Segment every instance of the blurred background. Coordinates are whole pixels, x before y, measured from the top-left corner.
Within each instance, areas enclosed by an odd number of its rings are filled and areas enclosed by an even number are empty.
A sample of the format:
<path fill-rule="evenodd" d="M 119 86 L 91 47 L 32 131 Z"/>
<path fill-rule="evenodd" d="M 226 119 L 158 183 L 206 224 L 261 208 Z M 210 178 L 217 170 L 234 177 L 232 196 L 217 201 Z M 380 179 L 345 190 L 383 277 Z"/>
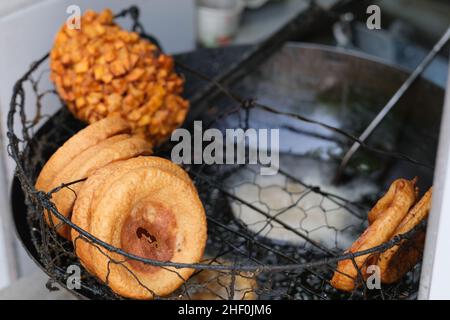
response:
<path fill-rule="evenodd" d="M 0 88 L 0 124 L 1 128 L 0 185 L 0 298 L 69 298 L 64 291 L 49 291 L 45 286 L 47 279 L 26 254 L 16 237 L 11 221 L 9 191 L 15 167 L 6 152 L 5 121 L 13 84 L 27 69 L 31 62 L 42 56 L 51 47 L 55 32 L 67 17 L 66 8 L 74 3 L 84 10 L 90 8 L 98 10 L 108 7 L 116 12 L 133 4 L 140 7 L 142 21 L 146 30 L 157 37 L 166 51 L 173 54 L 195 50 L 200 47 L 213 48 L 256 43 L 261 42 L 307 8 L 309 0 L 137 0 L 131 1 L 75 0 L 0 0 Z M 312 34 L 295 36 L 289 40 L 326 44 L 360 51 L 377 57 L 389 63 L 412 71 L 450 24 L 450 0 L 400 0 L 358 1 L 316 0 L 317 4 L 327 10 L 339 5 L 339 10 L 332 21 L 317 21 L 324 26 Z M 448 45 L 424 73 L 425 77 L 443 88 L 446 84 L 448 65 Z M 369 30 L 365 24 L 368 16 L 366 9 L 371 3 L 381 7 L 381 30 Z"/>

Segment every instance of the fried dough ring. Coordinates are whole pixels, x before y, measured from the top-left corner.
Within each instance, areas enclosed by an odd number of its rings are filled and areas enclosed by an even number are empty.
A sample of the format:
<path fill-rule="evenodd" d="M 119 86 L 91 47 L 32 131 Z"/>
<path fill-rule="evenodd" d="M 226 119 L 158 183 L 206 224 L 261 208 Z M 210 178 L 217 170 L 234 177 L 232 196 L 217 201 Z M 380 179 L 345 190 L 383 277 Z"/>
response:
<path fill-rule="evenodd" d="M 35 186 L 36 189 L 47 192 L 50 191 L 50 185 L 54 178 L 67 164 L 81 153 L 87 149 L 112 136 L 122 133 L 128 133 L 131 129 L 128 123 L 119 116 L 112 116 L 101 120 L 79 131 L 69 139 L 51 156 L 42 169 L 37 179 Z"/>
<path fill-rule="evenodd" d="M 384 209 L 377 212 L 376 218 L 372 223 L 356 241 L 352 245 L 346 252 L 354 253 L 372 248 L 382 244 L 390 239 L 398 226 L 416 200 L 415 180 L 398 179 L 393 182 L 386 196 L 386 199 L 380 199 L 375 207 L 379 208 L 383 207 Z M 364 276 L 365 263 L 370 254 L 359 256 L 354 258 L 354 262 L 350 259 L 342 260 L 338 262 L 337 268 L 331 280 L 331 285 L 336 288 L 345 291 L 352 291 L 355 287 L 359 269 Z"/>
<path fill-rule="evenodd" d="M 425 232 L 422 230 L 418 230 L 416 234 L 409 240 L 402 241 L 399 245 L 392 247 L 379 255 L 378 262 L 378 266 L 380 267 L 381 283 L 390 284 L 396 282 L 402 278 L 404 274 L 414 267 L 422 255 L 425 238 Z M 427 217 L 431 207 L 432 188 L 430 188 L 421 199 L 410 211 L 398 226 L 393 236 L 403 234 L 411 230 Z"/>
<path fill-rule="evenodd" d="M 148 156 L 142 156 L 134 158 L 116 162 L 109 164 L 98 170 L 85 181 L 83 186 L 78 195 L 74 207 L 72 217 L 72 222 L 84 230 L 90 233 L 90 220 L 91 210 L 96 207 L 101 194 L 107 191 L 112 183 L 128 172 L 135 169 L 145 167 L 152 167 L 169 172 L 191 184 L 191 181 L 188 175 L 182 168 L 168 160 L 163 158 Z M 71 238 L 75 247 L 75 251 L 81 262 L 89 272 L 94 273 L 94 269 L 91 265 L 91 250 L 98 250 L 83 239 L 79 240 L 79 234 L 75 229 L 71 229 Z"/>
<path fill-rule="evenodd" d="M 189 281 L 194 289 L 189 292 L 189 297 L 183 297 L 192 300 L 228 300 L 230 297 L 230 287 L 233 282 L 233 300 L 256 300 L 257 296 L 256 292 L 257 284 L 254 278 L 254 274 L 249 272 L 241 272 L 233 276 L 230 271 L 210 270 L 206 269 L 200 271 L 191 277 Z M 219 264 L 224 265 L 229 265 L 231 262 L 221 260 L 219 262 L 211 262 L 211 259 L 204 262 L 215 265 Z"/>
<path fill-rule="evenodd" d="M 108 138 L 89 148 L 80 153 L 74 159 L 70 160 L 80 162 L 79 159 L 88 159 L 96 155 L 103 147 L 108 147 L 117 142 L 127 139 L 131 137 L 129 134 L 120 134 Z M 80 179 L 78 178 L 73 179 L 68 171 L 67 166 L 72 162 L 69 162 L 66 166 L 59 171 L 48 185 L 48 192 L 62 184 L 60 183 L 66 183 Z M 52 200 L 59 212 L 65 216 L 69 215 L 71 201 L 65 202 L 63 201 L 61 195 L 57 195 L 60 193 L 65 193 L 64 189 L 52 194 Z M 55 226 L 59 234 L 67 238 L 66 227 L 61 221 L 52 215 L 46 210 L 45 218 L 48 224 Z M 70 186 L 68 190 L 75 194 L 80 189 L 83 182 L 78 183 Z"/>
<path fill-rule="evenodd" d="M 145 167 L 129 171 L 111 184 L 111 186 L 100 195 L 98 204 L 91 212 L 91 234 L 114 246 L 136 255 L 162 261 L 169 261 L 183 263 L 195 263 L 201 259 L 206 242 L 206 218 L 200 199 L 191 184 L 173 174 L 157 168 Z M 125 261 L 123 256 L 106 251 L 116 263 L 108 263 L 112 261 L 98 250 L 91 250 L 91 266 L 98 277 L 109 285 L 114 292 L 126 297 L 150 300 L 155 295 L 166 295 L 177 289 L 195 270 L 187 268 L 179 269 L 166 267 L 162 268 L 151 266 L 135 261 Z M 139 229 L 145 229 L 155 240 L 150 245 L 148 240 L 138 235 Z M 153 247 L 155 241 L 158 247 Z"/>
<path fill-rule="evenodd" d="M 207 283 L 205 288 L 196 292 L 190 296 L 191 300 L 229 300 L 229 293 L 227 289 L 229 289 L 232 281 L 232 275 L 229 273 L 210 270 L 203 270 L 198 276 L 194 276 L 199 283 Z M 255 292 L 256 288 L 256 281 L 249 276 L 235 275 L 234 284 L 234 295 L 233 300 L 256 300 L 257 296 Z"/>
<path fill-rule="evenodd" d="M 62 183 L 66 183 L 80 179 L 86 178 L 96 170 L 112 162 L 119 160 L 125 160 L 140 155 L 150 154 L 151 150 L 151 145 L 141 137 L 125 135 L 118 135 L 107 139 L 100 143 L 82 152 L 76 157 L 63 169 L 56 175 L 50 186 L 52 188 L 59 187 Z M 52 200 L 59 212 L 66 217 L 71 213 L 76 197 L 76 195 L 83 186 L 83 182 L 71 185 L 70 188 L 63 188 L 52 195 Z M 57 230 L 60 235 L 67 238 L 69 237 L 69 229 L 67 225 L 59 223 L 61 221 L 52 215 L 46 215 L 47 222 L 56 226 L 57 224 Z M 49 221 L 51 216 L 52 222 Z"/>
<path fill-rule="evenodd" d="M 155 168 L 140 168 L 129 172 L 121 178 L 113 183 L 107 193 L 103 194 L 97 206 L 91 213 L 91 230 L 93 234 L 102 240 L 114 246 L 123 248 L 125 251 L 156 260 L 189 263 L 197 262 L 201 259 L 206 241 L 206 223 L 204 211 L 198 196 L 189 184 L 174 175 Z M 93 266 L 98 277 L 107 283 L 117 293 L 127 297 L 143 299 L 153 298 L 154 294 L 161 295 L 167 295 L 176 289 L 193 273 L 192 269 L 157 268 L 134 261 L 126 261 L 125 265 L 109 264 L 110 260 L 97 250 L 91 250 Z M 156 249 L 150 246 L 145 239 L 139 239 L 138 230 L 142 228 L 148 231 L 156 240 L 158 245 Z M 109 253 L 114 261 L 124 261 L 123 257 L 117 254 Z"/>

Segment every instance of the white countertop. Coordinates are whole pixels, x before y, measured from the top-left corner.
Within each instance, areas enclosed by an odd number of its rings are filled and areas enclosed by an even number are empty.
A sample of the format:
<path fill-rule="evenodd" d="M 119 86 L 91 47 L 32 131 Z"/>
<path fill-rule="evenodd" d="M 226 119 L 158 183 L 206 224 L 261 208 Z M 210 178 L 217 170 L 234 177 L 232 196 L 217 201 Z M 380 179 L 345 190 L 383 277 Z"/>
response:
<path fill-rule="evenodd" d="M 50 291 L 45 287 L 48 280 L 48 276 L 40 270 L 22 278 L 14 283 L 14 285 L 0 291 L 0 300 L 72 300 L 76 299 L 74 295 L 62 288 L 56 291 Z"/>

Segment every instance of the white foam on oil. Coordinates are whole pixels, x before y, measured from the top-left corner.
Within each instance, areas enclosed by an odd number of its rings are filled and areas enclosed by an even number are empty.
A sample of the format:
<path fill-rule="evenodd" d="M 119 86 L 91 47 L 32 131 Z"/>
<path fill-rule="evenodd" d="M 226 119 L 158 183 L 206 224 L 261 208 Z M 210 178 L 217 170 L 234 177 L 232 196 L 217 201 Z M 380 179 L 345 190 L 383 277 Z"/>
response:
<path fill-rule="evenodd" d="M 346 249 L 355 239 L 355 231 L 360 228 L 364 220 L 356 216 L 343 206 L 343 202 L 335 198 L 326 197 L 317 191 L 312 190 L 308 186 L 319 187 L 321 191 L 355 202 L 360 201 L 364 196 L 378 192 L 375 184 L 366 179 L 357 177 L 345 185 L 335 186 L 331 183 L 335 167 L 328 162 L 310 158 L 283 155 L 281 159 L 281 169 L 302 182 L 297 182 L 281 173 L 271 176 L 262 176 L 256 168 L 244 167 L 226 180 L 225 184 L 231 193 L 252 205 L 248 206 L 238 201 L 232 201 L 231 205 L 234 216 L 252 232 L 275 241 L 301 246 L 306 245 L 306 240 L 298 234 L 304 235 L 330 249 Z"/>

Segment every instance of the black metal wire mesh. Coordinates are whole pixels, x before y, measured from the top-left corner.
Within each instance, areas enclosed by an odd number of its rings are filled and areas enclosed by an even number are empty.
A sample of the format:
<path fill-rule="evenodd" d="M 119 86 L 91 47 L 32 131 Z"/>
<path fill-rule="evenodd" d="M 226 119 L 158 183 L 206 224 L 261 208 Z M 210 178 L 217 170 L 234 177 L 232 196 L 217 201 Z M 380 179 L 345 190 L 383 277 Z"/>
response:
<path fill-rule="evenodd" d="M 258 166 L 244 165 L 190 165 L 184 166 L 195 183 L 207 214 L 208 224 L 208 240 L 204 261 L 198 264 L 167 263 L 134 256 L 101 241 L 72 223 L 58 212 L 51 200 L 52 194 L 77 182 L 70 181 L 47 194 L 35 190 L 34 182 L 45 161 L 65 141 L 84 126 L 70 115 L 47 80 L 48 70 L 42 69 L 48 54 L 31 66 L 29 70 L 15 85 L 8 118 L 9 153 L 17 165 L 17 174 L 26 197 L 27 210 L 26 215 L 33 243 L 39 253 L 40 261 L 53 281 L 64 283 L 67 279 L 67 266 L 78 265 L 82 270 L 81 292 L 86 296 L 103 299 L 121 299 L 103 283 L 82 268 L 75 254 L 72 244 L 58 236 L 45 222 L 44 209 L 49 210 L 64 223 L 80 232 L 79 241 L 87 241 L 108 257 L 110 252 L 120 253 L 124 258 L 120 261 L 110 258 L 110 262 L 127 268 L 127 261 L 134 259 L 150 265 L 162 267 L 188 267 L 196 269 L 195 275 L 167 299 L 197 299 L 203 297 L 226 299 L 322 299 L 351 298 L 414 299 L 417 291 L 420 266 L 408 273 L 400 283 L 377 290 L 367 290 L 364 281 L 350 294 L 337 291 L 329 283 L 335 269 L 337 261 L 371 253 L 381 252 L 411 237 L 415 229 L 375 248 L 352 254 L 342 254 L 349 240 L 353 240 L 364 230 L 368 205 L 356 203 L 308 184 L 282 168 L 275 177 L 260 177 Z M 283 112 L 279 109 L 258 103 L 255 99 L 245 99 L 186 65 L 178 63 L 179 68 L 215 85 L 229 102 L 229 107 L 219 110 L 211 106 L 204 115 L 206 128 L 217 127 L 224 121 L 233 121 L 236 127 L 247 128 L 254 110 L 258 109 L 271 114 L 283 115 L 297 121 L 308 122 L 334 132 L 350 142 L 359 141 L 353 135 L 343 130 L 300 115 Z M 405 155 L 373 148 L 361 142 L 366 150 L 420 165 L 425 165 Z M 133 30 L 146 34 L 138 21 L 138 11 L 134 7 L 120 13 L 117 17 L 129 14 L 134 21 Z M 158 151 L 157 155 L 168 157 L 171 146 L 169 142 Z M 49 116 L 48 104 L 61 109 L 55 115 Z M 32 101 L 36 110 L 25 110 L 25 99 Z M 277 200 L 270 199 L 275 193 Z M 155 42 L 153 37 L 145 37 Z"/>

